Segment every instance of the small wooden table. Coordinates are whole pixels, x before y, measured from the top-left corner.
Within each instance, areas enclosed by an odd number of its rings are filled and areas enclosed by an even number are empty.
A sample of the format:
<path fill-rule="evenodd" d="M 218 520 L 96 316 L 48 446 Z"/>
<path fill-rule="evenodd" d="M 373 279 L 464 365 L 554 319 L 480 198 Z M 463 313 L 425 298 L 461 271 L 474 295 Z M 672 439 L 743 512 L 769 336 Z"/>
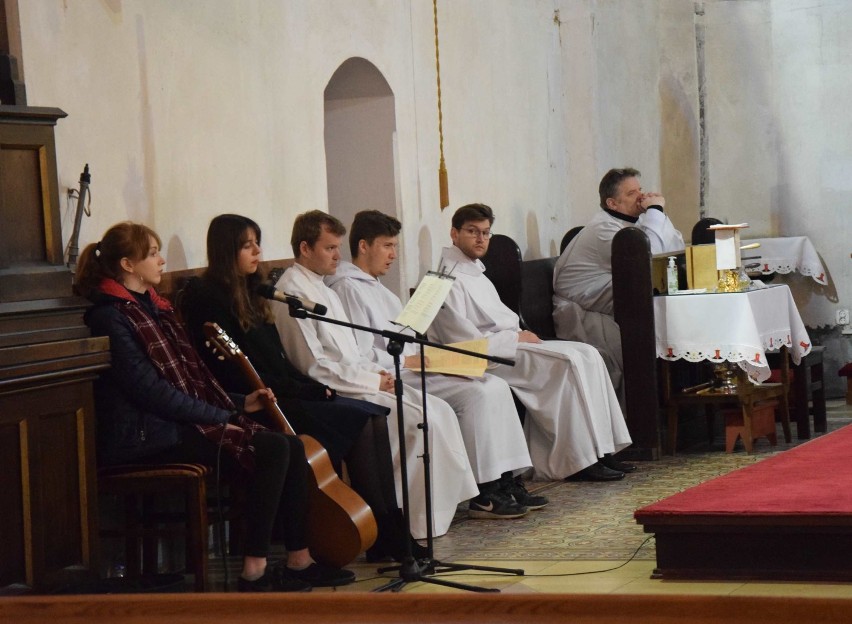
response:
<path fill-rule="evenodd" d="M 748 453 L 752 452 L 754 439 L 753 416 L 756 402 L 778 398 L 781 403 L 781 416 L 785 442 L 791 442 L 791 435 L 788 400 L 789 376 L 788 358 L 783 356 L 782 383 L 768 383 L 756 385 L 748 381 L 743 370 L 738 371 L 737 388 L 736 392 L 730 393 L 720 392 L 713 388 L 708 388 L 693 392 L 672 392 L 669 361 L 663 363 L 664 402 L 667 411 L 668 429 L 667 452 L 674 455 L 676 448 L 679 410 L 683 405 L 704 404 L 708 410 L 713 410 L 724 405 L 737 404 L 742 412 L 743 445 Z"/>

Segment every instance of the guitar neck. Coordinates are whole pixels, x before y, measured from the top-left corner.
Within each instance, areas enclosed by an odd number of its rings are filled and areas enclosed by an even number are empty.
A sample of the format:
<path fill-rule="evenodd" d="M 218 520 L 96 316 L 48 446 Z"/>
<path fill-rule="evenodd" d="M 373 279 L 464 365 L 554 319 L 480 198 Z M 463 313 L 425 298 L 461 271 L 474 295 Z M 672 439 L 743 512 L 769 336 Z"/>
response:
<path fill-rule="evenodd" d="M 296 435 L 277 402 L 264 395 L 261 398 L 266 412 L 277 426 L 278 430 L 283 433 L 291 435 Z M 238 363 L 246 379 L 251 387 L 256 390 L 263 389 L 267 387 L 248 358 L 241 351 L 238 358 Z"/>

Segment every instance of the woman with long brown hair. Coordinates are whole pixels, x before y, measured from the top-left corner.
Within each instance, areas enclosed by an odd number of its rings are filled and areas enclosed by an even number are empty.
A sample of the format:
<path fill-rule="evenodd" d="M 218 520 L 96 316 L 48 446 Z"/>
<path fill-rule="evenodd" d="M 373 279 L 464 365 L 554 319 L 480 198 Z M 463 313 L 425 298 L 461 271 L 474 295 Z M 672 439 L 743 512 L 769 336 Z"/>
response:
<path fill-rule="evenodd" d="M 109 336 L 113 366 L 95 384 L 98 462 L 102 465 L 125 463 L 200 463 L 220 467 L 247 488 L 247 534 L 242 573 L 238 581 L 239 591 L 309 591 L 311 586 L 338 585 L 354 581 L 353 573 L 313 562 L 307 547 L 305 523 L 307 503 L 305 450 L 298 438 L 268 431 L 248 415 L 261 411 L 264 398 L 275 398 L 271 390 L 265 388 L 246 395 L 226 393 L 210 373 L 176 319 L 171 304 L 156 293 L 165 261 L 160 254 L 160 238 L 152 229 L 140 224 L 125 222 L 112 226 L 98 243 L 86 246 L 79 259 L 76 288 L 94 304 L 84 317 L 94 336 Z M 288 551 L 285 565 L 267 567 L 267 558 L 272 535 L 278 522 Z"/>
<path fill-rule="evenodd" d="M 328 451 L 336 468 L 345 460 L 352 486 L 373 509 L 380 533 L 377 542 L 366 554 L 373 561 L 389 558 L 402 559 L 408 535 L 402 530 L 402 518 L 397 504 L 390 447 L 385 419 L 389 412 L 388 408 L 365 401 L 338 396 L 334 390 L 301 373 L 289 360 L 276 329 L 268 301 L 258 294 L 257 287 L 266 280 L 260 265 L 261 253 L 261 229 L 254 220 L 240 215 L 225 214 L 214 217 L 209 226 L 207 236 L 208 269 L 200 279 L 190 281 L 180 295 L 180 310 L 196 346 L 204 343 L 203 326 L 205 322 L 216 322 L 233 338 L 263 380 L 275 393 L 279 403 L 294 429 L 317 439 Z M 239 369 L 232 361 L 221 361 L 212 354 L 204 353 L 206 363 L 227 390 L 244 392 L 248 389 Z M 414 542 L 415 555 L 423 553 Z"/>

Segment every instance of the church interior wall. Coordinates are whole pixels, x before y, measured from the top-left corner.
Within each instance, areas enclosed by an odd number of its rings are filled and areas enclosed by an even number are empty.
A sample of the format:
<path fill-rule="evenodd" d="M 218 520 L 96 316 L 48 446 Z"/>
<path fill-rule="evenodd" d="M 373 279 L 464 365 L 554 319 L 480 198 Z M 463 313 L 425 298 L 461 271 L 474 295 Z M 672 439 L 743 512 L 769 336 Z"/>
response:
<path fill-rule="evenodd" d="M 597 182 L 608 167 L 632 165 L 643 171 L 643 186 L 663 191 L 674 223 L 688 233 L 703 206 L 710 216 L 751 223 L 750 235 L 808 235 L 832 273 L 829 292 L 794 291 L 808 325 L 828 328 L 837 360 L 852 359 L 849 342 L 833 324 L 836 307 L 852 308 L 852 265 L 848 241 L 852 163 L 849 123 L 852 5 L 834 0 L 438 0 L 444 145 L 449 176 L 450 208 L 439 211 L 436 74 L 432 3 L 427 0 L 288 0 L 284 2 L 212 0 L 37 0 L 19 3 L 23 64 L 30 106 L 58 106 L 70 115 L 56 126 L 60 189 L 75 188 L 84 162 L 92 167 L 93 216 L 83 221 L 81 243 L 93 241 L 113 222 L 128 218 L 150 224 L 163 235 L 169 270 L 204 265 L 204 230 L 208 219 L 224 211 L 249 214 L 263 226 L 266 257 L 288 257 L 291 222 L 300 211 L 328 208 L 324 136 L 323 92 L 335 70 L 350 57 L 363 57 L 378 68 L 393 92 L 396 118 L 396 195 L 403 224 L 401 281 L 407 290 L 434 263 L 448 239 L 451 212 L 461 204 L 477 200 L 493 205 L 498 217 L 494 230 L 514 237 L 527 258 L 554 255 L 563 232 L 597 211 Z M 62 198 L 65 237 L 73 223 L 73 205 Z M 703 74 L 705 131 L 702 145 L 699 81 Z"/>

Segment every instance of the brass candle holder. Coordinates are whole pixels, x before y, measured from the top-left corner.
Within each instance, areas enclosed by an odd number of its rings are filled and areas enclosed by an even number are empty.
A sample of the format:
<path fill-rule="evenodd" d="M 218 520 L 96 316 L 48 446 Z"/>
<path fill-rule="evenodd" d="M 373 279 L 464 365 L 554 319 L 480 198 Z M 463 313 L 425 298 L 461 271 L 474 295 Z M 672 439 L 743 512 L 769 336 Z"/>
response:
<path fill-rule="evenodd" d="M 716 380 L 713 391 L 717 393 L 726 394 L 736 394 L 739 389 L 739 377 L 737 367 L 729 362 L 724 362 L 713 364 L 713 374 Z"/>
<path fill-rule="evenodd" d="M 750 282 L 747 278 L 743 279 L 744 273 L 739 269 L 723 269 L 718 272 L 719 276 L 717 286 L 717 292 L 724 293 L 741 292 L 747 289 Z"/>

